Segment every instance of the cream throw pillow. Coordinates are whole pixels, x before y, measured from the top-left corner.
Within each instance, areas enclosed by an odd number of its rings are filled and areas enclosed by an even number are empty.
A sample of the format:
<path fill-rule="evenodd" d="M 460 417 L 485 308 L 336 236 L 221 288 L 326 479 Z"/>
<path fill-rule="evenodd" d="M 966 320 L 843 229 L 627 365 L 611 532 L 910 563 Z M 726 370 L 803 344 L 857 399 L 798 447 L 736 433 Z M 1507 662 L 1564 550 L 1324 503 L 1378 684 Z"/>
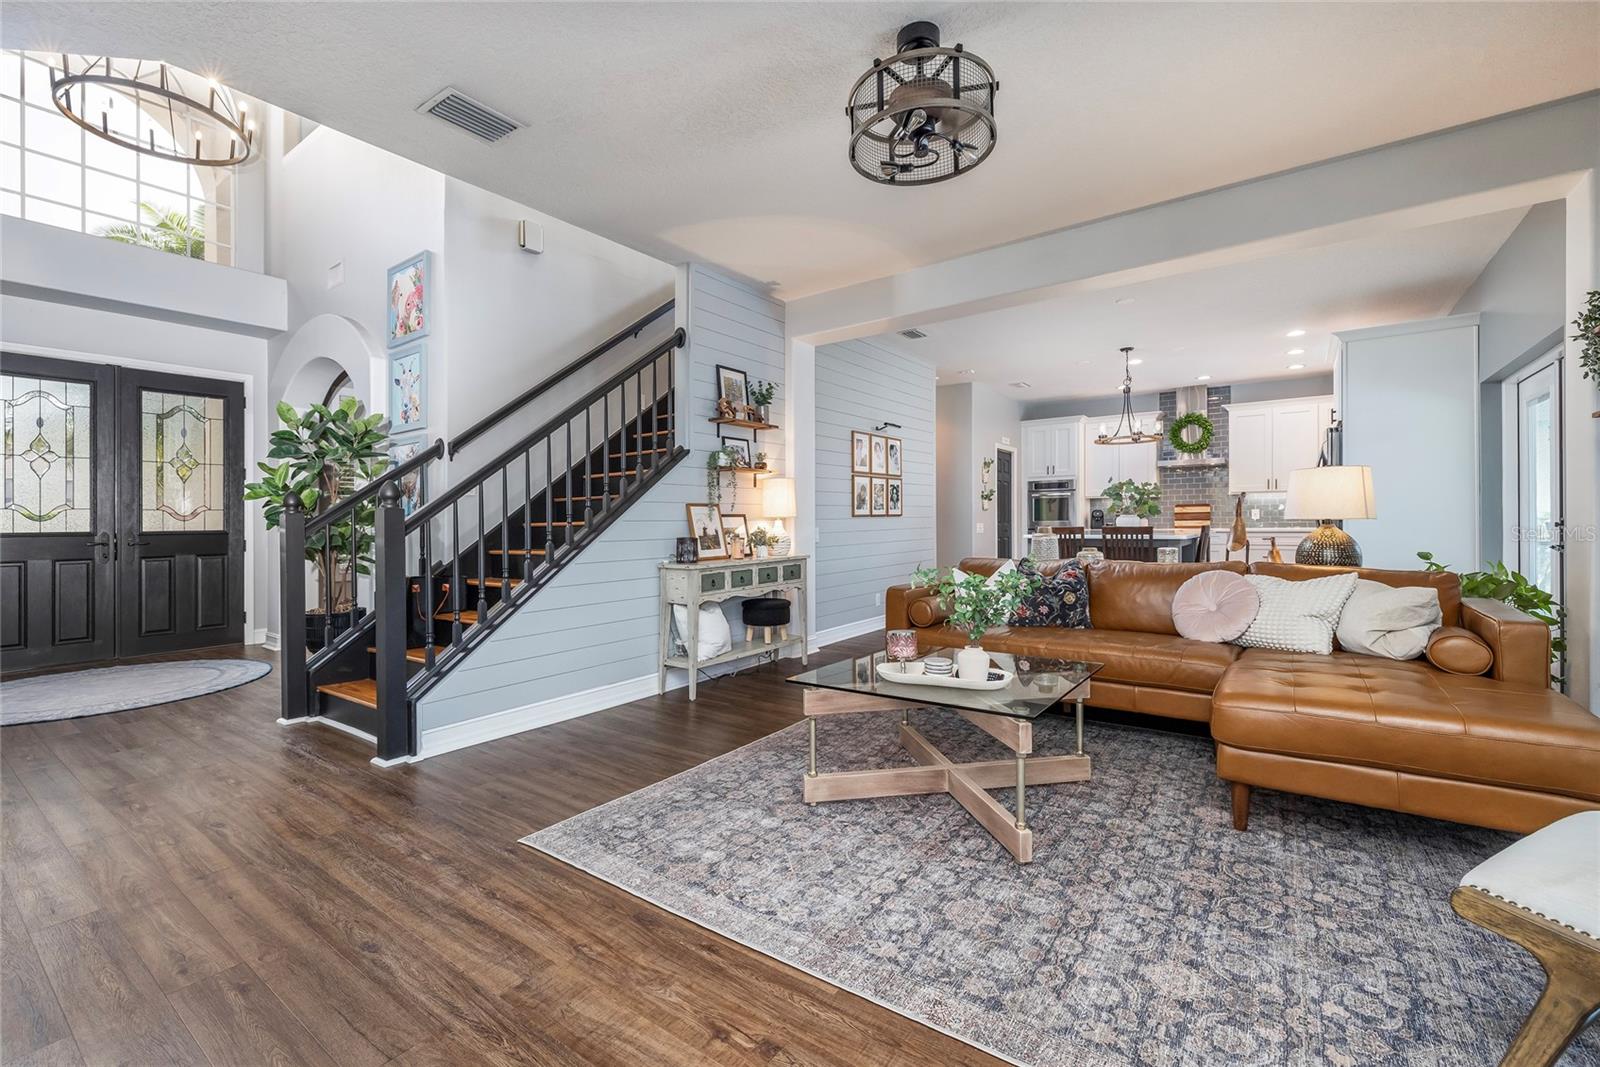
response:
<path fill-rule="evenodd" d="M 1336 631 L 1339 644 L 1346 651 L 1399 660 L 1413 659 L 1423 654 L 1433 632 L 1442 625 L 1442 612 L 1437 590 L 1427 587 L 1395 587 L 1359 578 L 1354 591 L 1344 607 Z"/>
<path fill-rule="evenodd" d="M 1335 628 L 1345 604 L 1354 591 L 1357 576 L 1352 572 L 1315 579 L 1295 581 L 1260 575 L 1245 575 L 1258 594 L 1260 606 L 1256 617 L 1235 643 L 1242 646 L 1331 655 Z"/>
<path fill-rule="evenodd" d="M 732 646 L 730 626 L 719 604 L 707 604 L 700 607 L 697 637 L 698 651 L 697 660 L 706 660 L 730 651 Z M 685 605 L 672 605 L 676 645 L 685 651 L 688 631 L 688 611 Z"/>

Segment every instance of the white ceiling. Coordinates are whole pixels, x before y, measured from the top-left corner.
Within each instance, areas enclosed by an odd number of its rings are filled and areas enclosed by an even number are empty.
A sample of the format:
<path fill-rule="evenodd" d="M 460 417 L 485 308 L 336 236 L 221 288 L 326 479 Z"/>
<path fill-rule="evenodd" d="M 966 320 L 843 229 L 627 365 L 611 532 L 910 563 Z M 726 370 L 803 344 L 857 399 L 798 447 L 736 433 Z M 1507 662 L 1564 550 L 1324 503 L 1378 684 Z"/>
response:
<path fill-rule="evenodd" d="M 162 59 L 219 76 L 248 93 L 662 258 L 716 263 L 793 297 L 899 271 L 1091 219 L 1600 87 L 1600 5 L 1592 3 L 1003 3 L 704 3 L 32 3 L 7 0 L 0 38 L 6 46 Z M 967 177 L 922 190 L 871 185 L 848 168 L 843 104 L 854 77 L 892 49 L 895 29 L 914 18 L 932 18 L 997 70 L 999 142 L 993 157 Z M 530 124 L 497 145 L 487 145 L 413 109 L 448 83 Z"/>
<path fill-rule="evenodd" d="M 875 340 L 936 365 L 942 384 L 977 380 L 1021 400 L 1103 396 L 1120 390 L 1123 368 L 1120 347 L 1135 346 L 1134 389 L 1140 393 L 1196 384 L 1198 375 L 1209 374 L 1215 384 L 1306 375 L 1330 370 L 1334 331 L 1447 315 L 1527 212 L 1520 209 L 1286 254 L 980 314 L 922 327 L 928 337 L 909 341 L 893 333 Z M 1032 384 L 1025 391 L 1007 384 L 1019 380 Z M 1286 337 L 1294 328 L 1307 331 L 1302 337 Z"/>

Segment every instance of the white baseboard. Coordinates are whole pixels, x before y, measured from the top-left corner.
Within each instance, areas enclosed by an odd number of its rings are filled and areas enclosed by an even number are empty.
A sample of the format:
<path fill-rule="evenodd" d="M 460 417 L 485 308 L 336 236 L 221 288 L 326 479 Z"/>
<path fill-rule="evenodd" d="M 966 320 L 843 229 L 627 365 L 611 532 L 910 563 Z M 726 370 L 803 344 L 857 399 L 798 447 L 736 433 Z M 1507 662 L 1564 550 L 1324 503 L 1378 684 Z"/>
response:
<path fill-rule="evenodd" d="M 263 629 L 259 631 L 261 636 L 259 640 L 252 642 L 262 644 L 267 650 L 274 651 L 280 651 L 280 638 L 277 632 L 267 629 Z"/>
<path fill-rule="evenodd" d="M 313 723 L 324 725 L 339 731 L 363 740 L 376 746 L 377 740 L 375 736 L 371 734 L 330 718 L 319 716 L 307 716 L 302 718 L 294 719 L 277 718 L 276 723 L 282 726 L 294 726 Z"/>
<path fill-rule="evenodd" d="M 423 731 L 416 761 L 585 715 L 657 694 L 657 675 L 651 674 L 514 708 L 458 723 Z"/>
<path fill-rule="evenodd" d="M 808 651 L 812 653 L 818 652 L 823 646 L 876 631 L 884 627 L 884 617 L 880 614 L 869 618 L 817 631 L 810 639 Z"/>

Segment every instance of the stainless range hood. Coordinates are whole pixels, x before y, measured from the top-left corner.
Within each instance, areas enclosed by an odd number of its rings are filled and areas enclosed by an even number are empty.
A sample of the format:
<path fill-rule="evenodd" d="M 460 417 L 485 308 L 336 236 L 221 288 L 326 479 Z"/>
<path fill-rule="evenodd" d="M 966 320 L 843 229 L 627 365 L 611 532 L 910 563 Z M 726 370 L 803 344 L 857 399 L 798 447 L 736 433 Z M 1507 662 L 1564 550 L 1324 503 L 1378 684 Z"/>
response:
<path fill-rule="evenodd" d="M 1159 460 L 1157 468 L 1166 470 L 1203 469 L 1226 467 L 1228 462 L 1225 455 L 1216 454 L 1209 447 L 1206 453 L 1194 455 L 1179 453 L 1176 458 Z M 1193 411 L 1207 413 L 1207 388 L 1202 385 L 1181 388 L 1176 391 L 1176 415 L 1181 416 Z"/>

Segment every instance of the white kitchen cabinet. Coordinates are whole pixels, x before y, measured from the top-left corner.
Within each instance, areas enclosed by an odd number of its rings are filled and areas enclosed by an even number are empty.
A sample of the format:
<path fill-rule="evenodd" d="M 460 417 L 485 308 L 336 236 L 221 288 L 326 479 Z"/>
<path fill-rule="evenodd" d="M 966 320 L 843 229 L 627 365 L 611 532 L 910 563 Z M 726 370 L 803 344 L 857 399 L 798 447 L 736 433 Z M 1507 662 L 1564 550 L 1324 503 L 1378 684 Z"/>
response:
<path fill-rule="evenodd" d="M 1041 480 L 1075 478 L 1079 477 L 1079 458 L 1084 422 L 1082 416 L 1061 419 L 1035 420 L 1023 423 L 1023 467 L 1025 480 Z"/>
<path fill-rule="evenodd" d="M 1107 418 L 1086 420 L 1083 448 L 1085 472 L 1083 494 L 1085 498 L 1101 496 L 1106 486 L 1117 481 L 1157 482 L 1158 442 L 1135 445 L 1097 445 L 1093 439 L 1103 421 L 1109 431 L 1116 425 L 1116 416 Z M 1160 416 L 1158 412 L 1138 413 L 1142 426 L 1148 431 Z"/>
<path fill-rule="evenodd" d="M 1226 405 L 1229 415 L 1228 435 L 1229 493 L 1287 491 L 1290 471 L 1316 465 L 1325 440 L 1325 432 L 1333 416 L 1334 400 L 1331 395 Z"/>

